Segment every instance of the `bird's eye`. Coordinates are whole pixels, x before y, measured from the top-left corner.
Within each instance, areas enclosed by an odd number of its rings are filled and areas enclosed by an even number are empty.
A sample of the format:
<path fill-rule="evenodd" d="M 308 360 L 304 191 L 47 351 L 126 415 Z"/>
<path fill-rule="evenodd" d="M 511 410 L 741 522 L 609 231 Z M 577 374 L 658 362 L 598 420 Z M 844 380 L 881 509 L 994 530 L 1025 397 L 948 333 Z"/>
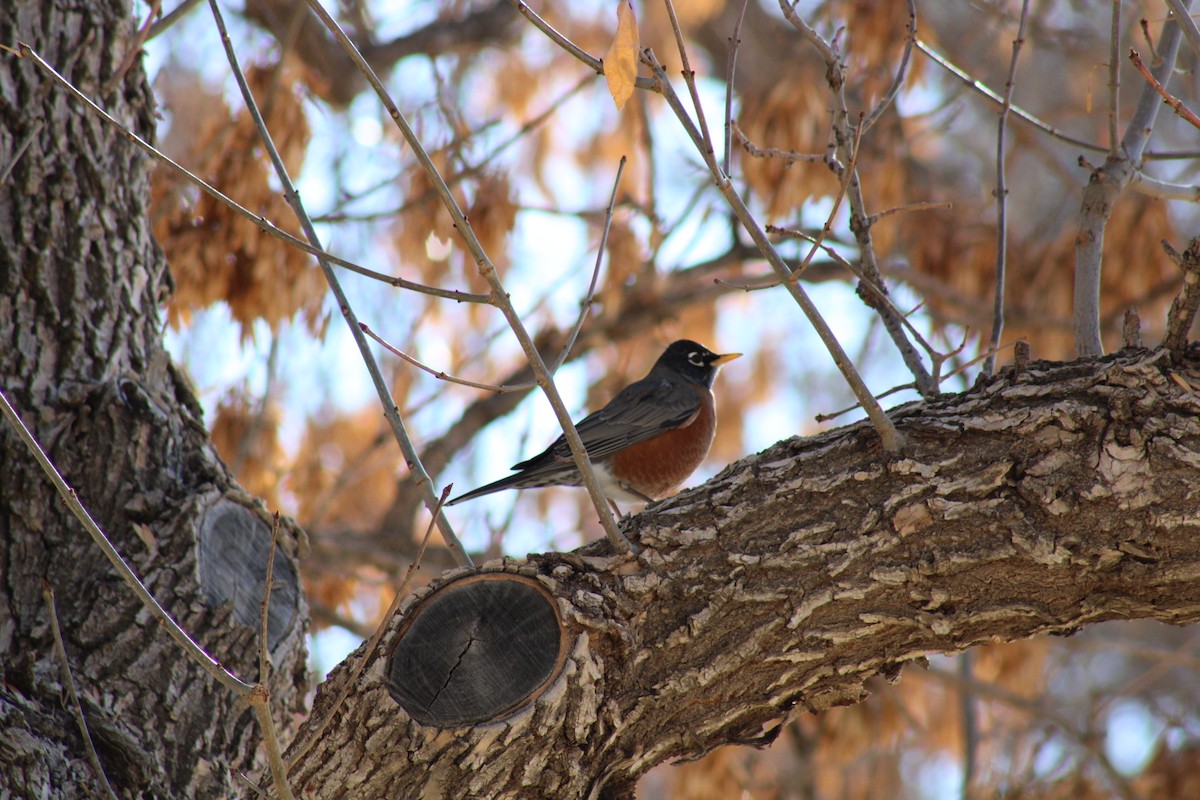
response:
<path fill-rule="evenodd" d="M 704 366 L 704 360 L 701 353 L 693 351 L 688 354 L 688 362 L 696 366 Z"/>

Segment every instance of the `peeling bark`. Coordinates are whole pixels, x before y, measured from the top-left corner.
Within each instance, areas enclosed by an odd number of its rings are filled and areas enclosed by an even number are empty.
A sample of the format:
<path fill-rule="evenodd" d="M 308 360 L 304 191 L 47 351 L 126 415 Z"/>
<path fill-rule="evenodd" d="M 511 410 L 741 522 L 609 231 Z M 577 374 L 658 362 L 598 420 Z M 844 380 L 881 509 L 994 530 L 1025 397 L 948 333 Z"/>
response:
<path fill-rule="evenodd" d="M 406 612 L 429 588 L 407 600 L 344 706 L 329 719 L 332 701 L 361 652 L 354 655 L 323 684 L 298 742 L 328 721 L 318 744 L 292 767 L 293 785 L 307 797 L 599 797 L 619 795 L 652 766 L 669 760 L 694 759 L 726 743 L 768 744 L 792 715 L 862 700 L 869 677 L 898 678 L 904 664 L 983 643 L 1071 633 L 1088 624 L 1114 619 L 1153 619 L 1176 624 L 1200 620 L 1200 415 L 1200 353 L 1194 347 L 1185 361 L 1172 362 L 1165 352 L 1126 351 L 1108 358 L 1060 364 L 1036 362 L 1018 375 L 1011 370 L 964 393 L 897 409 L 893 416 L 911 445 L 901 458 L 888 459 L 864 423 L 805 439 L 793 438 L 730 466 L 713 481 L 652 507 L 625 526 L 644 549 L 636 561 L 607 556 L 602 543 L 575 553 L 537 555 L 483 566 L 535 577 L 555 595 L 574 641 L 561 677 L 531 705 L 492 724 L 438 731 L 413 722 L 386 694 L 385 653 Z"/>

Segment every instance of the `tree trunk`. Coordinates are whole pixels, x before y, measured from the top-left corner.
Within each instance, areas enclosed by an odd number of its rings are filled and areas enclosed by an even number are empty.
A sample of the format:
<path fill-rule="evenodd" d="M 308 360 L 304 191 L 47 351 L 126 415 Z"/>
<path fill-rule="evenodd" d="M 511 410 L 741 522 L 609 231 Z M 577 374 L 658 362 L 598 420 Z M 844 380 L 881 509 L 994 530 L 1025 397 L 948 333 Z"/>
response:
<path fill-rule="evenodd" d="M 556 598 L 569 653 L 557 679 L 520 711 L 489 723 L 441 730 L 413 722 L 388 695 L 389 657 L 406 620 L 435 586 L 406 601 L 338 714 L 331 707 L 361 649 L 322 685 L 297 743 L 324 725 L 320 739 L 291 772 L 296 788 L 315 798 L 619 797 L 649 768 L 664 761 L 696 758 L 726 743 L 767 744 L 794 714 L 859 701 L 871 676 L 897 679 L 904 664 L 978 644 L 1073 632 L 1103 620 L 1144 618 L 1179 624 L 1200 619 L 1200 538 L 1196 537 L 1200 449 L 1200 355 L 1194 347 L 1186 361 L 1172 364 L 1166 352 L 1127 351 L 1109 358 L 1012 370 L 965 393 L 895 410 L 894 416 L 910 445 L 902 457 L 888 459 L 869 425 L 859 424 L 807 439 L 793 438 L 731 466 L 715 479 L 632 518 L 625 529 L 643 548 L 636 561 L 605 556 L 603 544 L 571 554 L 544 554 L 483 567 L 534 578 Z"/>
<path fill-rule="evenodd" d="M 147 221 L 148 161 L 114 130 L 56 86 L 31 61 L 0 53 L 0 169 L 12 168 L 0 187 L 0 386 L 91 513 L 161 604 L 217 659 L 248 681 L 257 677 L 257 622 L 263 572 L 231 574 L 218 561 L 232 543 L 252 554 L 269 552 L 270 529 L 265 512 L 241 494 L 210 444 L 193 392 L 163 352 L 160 308 L 171 282 Z M 67 657 L 100 766 L 119 795 L 127 797 L 222 797 L 239 790 L 231 769 L 251 773 L 260 769 L 259 735 L 249 710 L 182 653 L 106 562 L 8 424 L 0 428 L 0 797 L 102 796 L 65 688 L 42 585 L 53 589 Z M 130 45 L 135 23 L 129 2 L 53 3 L 17 0 L 0 13 L 0 43 L 25 42 L 132 130 L 152 139 L 154 103 L 138 58 L 123 77 L 115 74 Z M 277 718 L 286 736 L 305 689 L 304 612 L 291 561 L 281 557 L 275 571 L 282 588 L 272 602 L 273 691 Z M 251 599 L 234 607 L 226 601 L 237 588 Z"/>

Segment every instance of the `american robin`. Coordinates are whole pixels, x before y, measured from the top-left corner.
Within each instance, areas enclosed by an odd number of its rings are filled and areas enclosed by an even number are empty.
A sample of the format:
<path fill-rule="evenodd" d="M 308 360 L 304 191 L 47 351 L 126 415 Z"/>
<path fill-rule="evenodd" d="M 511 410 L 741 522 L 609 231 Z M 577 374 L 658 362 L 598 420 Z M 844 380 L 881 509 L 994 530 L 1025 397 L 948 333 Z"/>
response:
<path fill-rule="evenodd" d="M 712 385 L 720 365 L 739 357 L 741 353 L 718 355 L 691 340 L 679 340 L 669 345 L 646 376 L 619 391 L 607 405 L 575 424 L 608 500 L 642 504 L 670 494 L 700 465 L 710 449 L 717 426 Z M 511 467 L 519 472 L 454 498 L 447 506 L 508 488 L 523 489 L 558 485 L 579 486 L 583 482 L 563 435 L 539 455 Z"/>

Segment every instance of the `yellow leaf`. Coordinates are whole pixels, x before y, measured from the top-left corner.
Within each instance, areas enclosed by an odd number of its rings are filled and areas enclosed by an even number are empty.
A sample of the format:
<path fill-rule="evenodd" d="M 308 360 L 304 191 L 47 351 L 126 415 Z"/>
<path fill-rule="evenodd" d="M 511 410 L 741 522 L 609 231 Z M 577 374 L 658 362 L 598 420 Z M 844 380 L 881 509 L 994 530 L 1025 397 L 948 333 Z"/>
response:
<path fill-rule="evenodd" d="M 622 0 L 618 8 L 618 22 L 615 38 L 603 61 L 605 75 L 609 89 L 618 110 L 622 109 L 633 92 L 638 70 L 638 61 L 640 46 L 635 13 L 630 0 Z"/>

